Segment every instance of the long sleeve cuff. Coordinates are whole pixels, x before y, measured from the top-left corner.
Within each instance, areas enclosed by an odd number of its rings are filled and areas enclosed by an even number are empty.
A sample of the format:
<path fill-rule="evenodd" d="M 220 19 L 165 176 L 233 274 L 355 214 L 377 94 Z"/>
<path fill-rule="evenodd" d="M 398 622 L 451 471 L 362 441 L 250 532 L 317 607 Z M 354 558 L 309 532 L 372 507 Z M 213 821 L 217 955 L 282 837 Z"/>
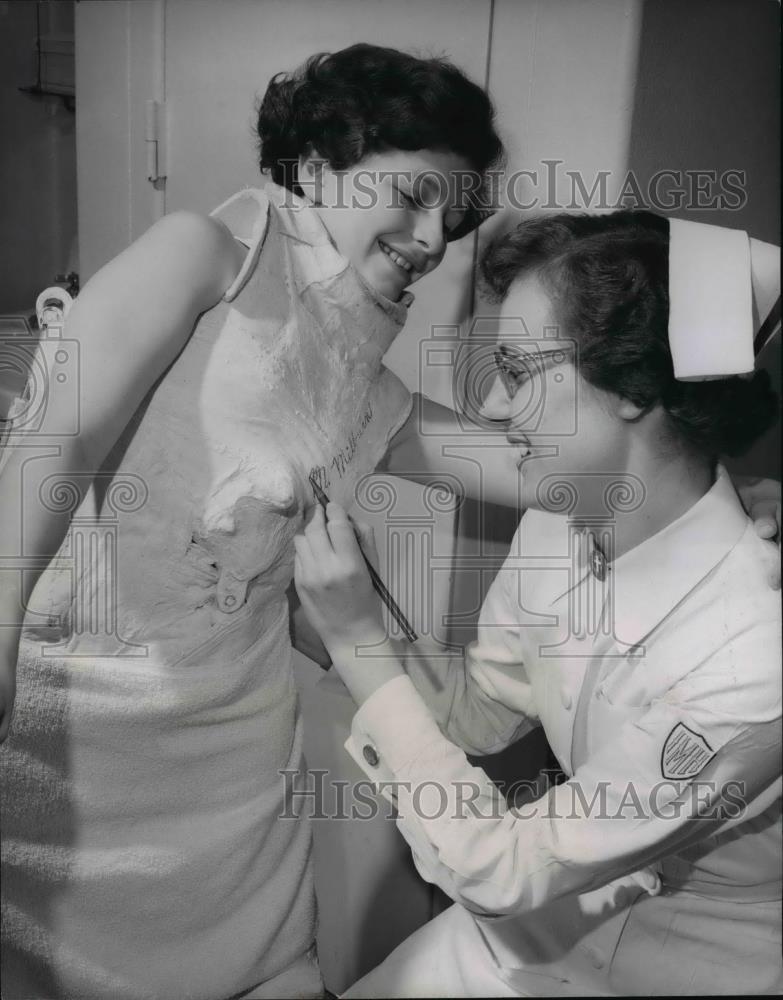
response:
<path fill-rule="evenodd" d="M 389 681 L 372 694 L 355 714 L 352 724 L 351 735 L 345 744 L 346 750 L 372 780 L 378 782 L 387 781 L 403 776 L 410 764 L 435 745 L 445 741 L 440 729 L 408 676 L 399 676 Z"/>

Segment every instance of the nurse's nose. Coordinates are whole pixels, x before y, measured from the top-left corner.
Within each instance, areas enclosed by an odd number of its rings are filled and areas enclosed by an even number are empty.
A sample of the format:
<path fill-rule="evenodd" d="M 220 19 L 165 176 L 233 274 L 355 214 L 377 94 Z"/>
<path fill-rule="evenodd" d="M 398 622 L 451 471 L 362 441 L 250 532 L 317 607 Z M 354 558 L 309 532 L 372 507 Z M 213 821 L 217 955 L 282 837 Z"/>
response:
<path fill-rule="evenodd" d="M 415 241 L 423 247 L 430 258 L 439 259 L 445 253 L 446 245 L 442 212 L 435 210 L 430 211 L 424 210 L 417 213 L 412 235 Z"/>
<path fill-rule="evenodd" d="M 487 419 L 499 421 L 508 421 L 511 416 L 512 407 L 510 398 L 501 377 L 497 375 L 491 385 L 488 393 L 479 411 L 480 416 Z"/>

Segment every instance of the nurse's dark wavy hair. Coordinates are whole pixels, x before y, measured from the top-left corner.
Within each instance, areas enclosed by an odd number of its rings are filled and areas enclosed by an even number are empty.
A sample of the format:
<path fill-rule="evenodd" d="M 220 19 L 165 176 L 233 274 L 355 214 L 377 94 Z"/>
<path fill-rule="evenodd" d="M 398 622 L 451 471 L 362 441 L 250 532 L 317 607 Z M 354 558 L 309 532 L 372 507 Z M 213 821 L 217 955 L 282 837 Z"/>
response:
<path fill-rule="evenodd" d="M 494 128 L 494 110 L 488 95 L 446 59 L 422 59 L 394 49 L 361 43 L 336 52 L 314 55 L 293 73 L 274 76 L 258 108 L 257 124 L 261 171 L 268 171 L 276 183 L 302 195 L 297 178 L 297 159 L 315 148 L 336 171 L 353 166 L 370 154 L 393 150 L 431 150 L 451 152 L 463 156 L 483 179 L 481 187 L 472 193 L 466 180 L 466 216 L 448 238 L 457 239 L 478 226 L 489 213 L 485 171 L 502 162 L 503 146 Z"/>
<path fill-rule="evenodd" d="M 669 300 L 668 290 L 669 220 L 646 211 L 620 211 L 602 215 L 564 214 L 540 218 L 523 223 L 488 247 L 481 262 L 482 277 L 490 293 L 503 299 L 514 281 L 535 271 L 552 299 L 556 320 L 579 345 L 579 372 L 590 384 L 628 399 L 646 409 L 661 404 L 677 434 L 697 450 L 711 457 L 741 455 L 775 422 L 779 406 L 768 372 L 761 370 L 748 377 L 736 376 L 706 381 L 686 382 L 675 380 L 668 338 Z"/>

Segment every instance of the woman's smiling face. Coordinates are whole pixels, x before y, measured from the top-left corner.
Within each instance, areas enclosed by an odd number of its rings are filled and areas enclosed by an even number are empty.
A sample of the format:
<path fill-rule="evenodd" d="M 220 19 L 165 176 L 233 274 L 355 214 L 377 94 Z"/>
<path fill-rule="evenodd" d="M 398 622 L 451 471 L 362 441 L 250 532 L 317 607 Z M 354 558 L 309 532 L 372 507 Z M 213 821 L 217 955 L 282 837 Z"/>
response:
<path fill-rule="evenodd" d="M 346 170 L 334 171 L 315 155 L 300 162 L 299 175 L 300 185 L 313 202 L 337 247 L 369 284 L 389 300 L 397 301 L 407 287 L 439 265 L 445 253 L 448 236 L 462 222 L 465 212 L 459 205 L 461 192 L 470 190 L 475 174 L 466 160 L 455 153 L 430 150 L 395 150 L 370 155 Z"/>

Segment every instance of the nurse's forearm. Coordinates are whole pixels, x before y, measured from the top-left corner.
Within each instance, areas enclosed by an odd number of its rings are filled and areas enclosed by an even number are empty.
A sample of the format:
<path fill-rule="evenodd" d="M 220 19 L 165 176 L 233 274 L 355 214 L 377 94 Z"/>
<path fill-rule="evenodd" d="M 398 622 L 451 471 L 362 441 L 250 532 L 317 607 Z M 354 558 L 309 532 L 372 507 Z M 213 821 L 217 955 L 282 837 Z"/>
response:
<path fill-rule="evenodd" d="M 333 665 L 351 694 L 357 706 L 361 706 L 368 698 L 389 681 L 404 674 L 402 664 L 391 641 L 379 635 L 365 637 L 363 641 L 334 647 L 329 650 Z"/>
<path fill-rule="evenodd" d="M 411 412 L 406 422 L 394 436 L 379 469 L 413 481 L 430 482 L 433 472 L 441 471 L 443 460 L 441 442 L 444 437 L 453 438 L 459 434 L 458 418 L 452 410 L 414 392 Z"/>

